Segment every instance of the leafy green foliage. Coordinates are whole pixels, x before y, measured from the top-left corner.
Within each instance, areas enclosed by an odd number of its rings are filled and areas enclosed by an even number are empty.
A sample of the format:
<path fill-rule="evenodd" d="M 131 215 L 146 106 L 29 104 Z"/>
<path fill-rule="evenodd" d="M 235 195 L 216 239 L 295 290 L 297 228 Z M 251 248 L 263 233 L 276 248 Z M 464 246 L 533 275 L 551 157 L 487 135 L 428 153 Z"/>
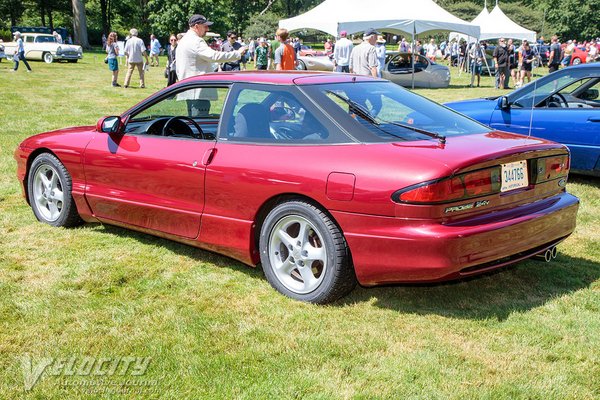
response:
<path fill-rule="evenodd" d="M 547 19 L 552 22 L 556 29 L 556 33 L 564 39 L 574 39 L 583 40 L 600 36 L 600 0 L 588 0 L 584 2 L 577 0 L 546 0 L 544 1 L 547 12 Z"/>
<path fill-rule="evenodd" d="M 256 15 L 252 17 L 250 25 L 246 28 L 245 33 L 246 37 L 256 38 L 260 37 L 271 38 L 274 34 L 278 27 L 278 22 L 280 17 L 272 12 L 267 12 L 261 15 Z"/>

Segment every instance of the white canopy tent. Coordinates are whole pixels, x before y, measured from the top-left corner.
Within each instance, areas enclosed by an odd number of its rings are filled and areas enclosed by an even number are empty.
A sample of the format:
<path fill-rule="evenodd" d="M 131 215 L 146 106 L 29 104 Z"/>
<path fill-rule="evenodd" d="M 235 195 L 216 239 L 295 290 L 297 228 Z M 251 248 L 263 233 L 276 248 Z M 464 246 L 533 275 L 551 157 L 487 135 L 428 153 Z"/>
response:
<path fill-rule="evenodd" d="M 481 28 L 480 40 L 497 39 L 502 37 L 507 38 L 520 39 L 526 39 L 531 42 L 535 42 L 536 38 L 536 32 L 532 31 L 520 26 L 505 15 L 497 4 L 492 11 L 485 17 L 480 14 L 473 22 L 480 26 Z"/>
<path fill-rule="evenodd" d="M 367 3 L 357 0 L 326 0 L 314 8 L 299 16 L 279 21 L 279 27 L 285 28 L 289 31 L 297 31 L 303 29 L 315 29 L 336 36 L 344 30 L 351 34 L 364 31 L 371 28 L 391 33 L 405 34 L 412 37 L 426 33 L 431 34 L 442 31 L 454 31 L 478 38 L 480 28 L 449 13 L 431 0 L 419 0 L 417 7 L 414 0 L 380 0 L 376 3 Z"/>

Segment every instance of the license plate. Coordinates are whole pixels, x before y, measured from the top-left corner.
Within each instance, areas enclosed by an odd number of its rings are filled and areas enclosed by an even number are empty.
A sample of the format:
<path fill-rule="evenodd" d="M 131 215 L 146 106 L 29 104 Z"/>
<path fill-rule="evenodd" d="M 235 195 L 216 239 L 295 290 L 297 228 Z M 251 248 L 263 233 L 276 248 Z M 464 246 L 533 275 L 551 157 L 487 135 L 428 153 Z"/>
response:
<path fill-rule="evenodd" d="M 511 163 L 503 164 L 501 166 L 502 183 L 501 188 L 501 192 L 504 192 L 520 188 L 527 187 L 528 183 L 527 162 L 525 161 L 519 161 Z"/>

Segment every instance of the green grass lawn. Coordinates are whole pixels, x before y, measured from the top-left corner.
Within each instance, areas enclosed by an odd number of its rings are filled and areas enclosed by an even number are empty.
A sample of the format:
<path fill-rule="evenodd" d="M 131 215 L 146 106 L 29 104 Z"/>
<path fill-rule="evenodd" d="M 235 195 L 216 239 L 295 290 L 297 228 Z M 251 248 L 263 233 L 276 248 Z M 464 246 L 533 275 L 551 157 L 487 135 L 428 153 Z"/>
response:
<path fill-rule="evenodd" d="M 568 190 L 581 198 L 577 230 L 561 245 L 559 258 L 551 264 L 529 261 L 477 279 L 441 285 L 396 286 L 357 290 L 331 306 L 306 305 L 281 296 L 269 286 L 260 269 L 252 269 L 226 257 L 128 230 L 92 223 L 75 229 L 59 229 L 37 222 L 21 195 L 15 175 L 13 152 L 19 141 L 35 133 L 73 125 L 94 124 L 103 115 L 116 115 L 165 85 L 162 67 L 149 70 L 146 89 L 113 88 L 102 54 L 89 52 L 78 64 L 30 62 L 34 73 L 9 73 L 10 63 L 0 62 L 1 95 L 0 122 L 0 398 L 228 398 L 269 399 L 290 398 L 541 399 L 598 399 L 600 395 L 600 179 L 571 177 Z M 56 366 L 62 358 L 82 364 L 86 357 L 114 360 L 120 357 L 151 357 L 144 375 L 110 374 L 70 375 Z M 467 89 L 468 77 L 454 73 L 450 89 L 416 91 L 439 102 L 494 94 L 492 78 L 484 78 L 482 88 Z M 22 360 L 30 359 L 34 368 L 45 358 L 56 358 L 29 392 L 25 390 Z"/>

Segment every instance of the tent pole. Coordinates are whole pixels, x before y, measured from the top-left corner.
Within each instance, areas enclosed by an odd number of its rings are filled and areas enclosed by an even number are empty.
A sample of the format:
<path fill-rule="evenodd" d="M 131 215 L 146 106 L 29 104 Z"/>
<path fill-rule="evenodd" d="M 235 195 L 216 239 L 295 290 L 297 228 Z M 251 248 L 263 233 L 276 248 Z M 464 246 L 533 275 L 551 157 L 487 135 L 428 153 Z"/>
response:
<path fill-rule="evenodd" d="M 412 41 L 411 63 L 412 75 L 411 81 L 412 79 L 412 88 L 414 91 L 415 85 L 414 87 L 415 71 L 415 64 L 414 66 L 415 58 L 415 47 L 416 27 L 416 23 L 414 20 L 413 24 Z"/>

